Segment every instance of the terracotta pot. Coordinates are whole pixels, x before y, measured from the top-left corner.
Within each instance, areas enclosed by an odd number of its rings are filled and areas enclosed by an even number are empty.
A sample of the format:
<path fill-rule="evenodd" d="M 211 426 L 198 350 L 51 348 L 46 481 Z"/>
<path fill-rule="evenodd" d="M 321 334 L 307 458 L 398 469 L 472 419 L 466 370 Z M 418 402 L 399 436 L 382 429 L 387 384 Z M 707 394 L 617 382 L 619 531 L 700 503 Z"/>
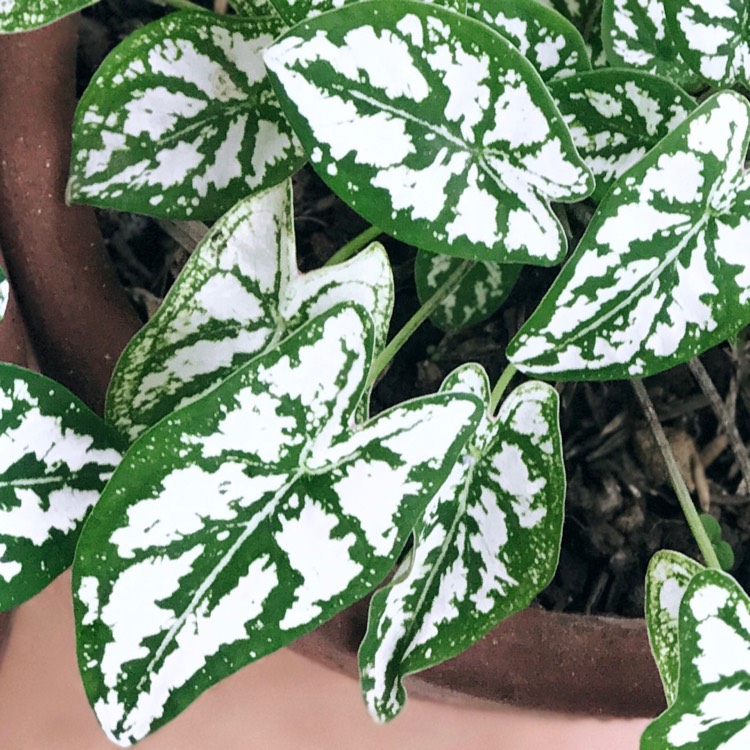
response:
<path fill-rule="evenodd" d="M 33 33 L 0 38 L 0 114 L 0 161 L 3 165 L 0 187 L 0 241 L 5 246 L 8 266 L 44 372 L 68 385 L 94 408 L 100 410 L 113 363 L 138 324 L 105 259 L 93 213 L 88 208 L 65 208 L 63 198 L 69 151 L 69 131 L 73 105 L 75 21 L 70 19 Z M 508 619 L 462 656 L 409 679 L 412 691 L 446 700 L 520 705 L 559 711 L 627 717 L 656 715 L 664 706 L 658 675 L 650 655 L 643 621 L 558 614 L 531 609 Z M 294 650 L 355 677 L 356 651 L 366 624 L 366 603 L 359 603 L 294 645 Z"/>

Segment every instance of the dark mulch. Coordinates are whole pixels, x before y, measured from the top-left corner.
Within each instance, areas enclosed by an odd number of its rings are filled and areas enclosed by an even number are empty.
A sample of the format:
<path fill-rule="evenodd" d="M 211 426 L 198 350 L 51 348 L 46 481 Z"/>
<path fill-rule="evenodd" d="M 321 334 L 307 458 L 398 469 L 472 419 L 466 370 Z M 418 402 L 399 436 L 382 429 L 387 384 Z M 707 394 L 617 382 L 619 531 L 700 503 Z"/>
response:
<path fill-rule="evenodd" d="M 648 435 L 631 388 L 627 382 L 560 384 L 561 419 L 568 483 L 567 513 L 560 566 L 553 582 L 539 598 L 544 606 L 556 610 L 642 616 L 644 580 L 647 562 L 656 550 L 669 547 L 697 557 L 697 550 L 666 477 L 664 467 Z M 685 366 L 647 380 L 647 386 L 679 460 L 686 465 L 704 464 L 710 492 L 710 513 L 716 517 L 737 558 L 733 574 L 750 591 L 750 495 L 741 492 L 738 468 L 708 401 Z M 558 270 L 526 267 L 505 306 L 488 321 L 448 335 L 426 323 L 403 348 L 373 393 L 373 413 L 414 396 L 436 391 L 445 375 L 462 362 L 473 360 L 483 364 L 494 382 L 506 364 L 503 352 L 509 340 L 537 303 Z M 184 262 L 185 252 L 150 219 L 101 210 L 99 215 L 113 261 L 143 318 L 153 311 Z M 299 263 L 303 271 L 318 267 L 344 243 L 368 225 L 331 194 L 308 167 L 295 177 L 295 205 Z M 87 11 L 82 34 L 79 88 L 83 86 L 108 50 L 133 29 L 163 12 L 142 0 L 106 0 Z M 701 358 L 724 400 L 736 401 L 735 419 L 744 441 L 750 440 L 750 388 L 748 350 L 742 342 L 736 351 L 724 345 Z M 397 331 L 418 307 L 413 278 L 414 249 L 384 237 L 392 261 L 398 294 L 391 332 Z M 574 236 L 582 231 L 581 215 L 592 207 L 569 209 L 568 218 Z"/>

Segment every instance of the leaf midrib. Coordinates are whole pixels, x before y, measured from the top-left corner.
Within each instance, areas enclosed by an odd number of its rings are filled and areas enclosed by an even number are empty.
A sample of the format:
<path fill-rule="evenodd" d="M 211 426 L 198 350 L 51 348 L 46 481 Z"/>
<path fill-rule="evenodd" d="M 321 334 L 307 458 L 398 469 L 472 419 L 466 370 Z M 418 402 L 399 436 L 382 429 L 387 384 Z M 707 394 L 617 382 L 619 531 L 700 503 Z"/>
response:
<path fill-rule="evenodd" d="M 597 317 L 587 326 L 572 334 L 565 337 L 565 346 L 552 345 L 552 351 L 560 352 L 569 347 L 570 344 L 577 341 L 598 329 L 629 306 L 633 299 L 638 299 L 646 287 L 653 283 L 661 274 L 666 267 L 674 262 L 692 239 L 698 235 L 705 227 L 712 217 L 706 210 L 702 216 L 685 235 L 672 251 L 666 253 L 663 261 L 648 275 L 639 281 L 627 295 L 610 310 Z M 546 334 L 547 341 L 551 341 L 550 334 Z M 643 258 L 635 258 L 636 261 Z"/>

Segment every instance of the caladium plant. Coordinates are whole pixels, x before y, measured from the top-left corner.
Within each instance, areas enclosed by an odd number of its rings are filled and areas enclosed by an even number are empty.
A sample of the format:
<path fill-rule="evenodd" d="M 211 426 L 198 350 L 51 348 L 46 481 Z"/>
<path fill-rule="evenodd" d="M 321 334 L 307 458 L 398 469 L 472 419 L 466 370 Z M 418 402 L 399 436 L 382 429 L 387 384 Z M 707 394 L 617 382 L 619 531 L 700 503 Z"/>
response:
<path fill-rule="evenodd" d="M 173 0 L 182 9 L 136 31 L 109 55 L 82 98 L 75 117 L 69 199 L 169 218 L 215 220 L 156 315 L 126 349 L 109 386 L 105 424 L 59 386 L 16 367 L 0 367 L 0 609 L 14 606 L 38 591 L 73 560 L 80 665 L 86 691 L 107 734 L 121 745 L 139 741 L 222 677 L 294 640 L 377 587 L 395 567 L 389 583 L 371 597 L 369 626 L 359 654 L 364 702 L 377 720 L 390 721 L 404 705 L 403 677 L 456 655 L 506 616 L 528 605 L 551 578 L 559 556 L 565 481 L 554 388 L 529 380 L 502 397 L 516 371 L 555 380 L 627 379 L 660 372 L 720 343 L 750 323 L 750 210 L 744 162 L 750 138 L 750 107 L 743 93 L 707 88 L 748 84 L 747 3 L 677 0 L 450 0 L 444 2 L 235 0 L 232 15 L 218 15 L 185 0 Z M 671 550 L 656 554 L 646 576 L 646 623 L 670 708 L 643 734 L 642 750 L 745 747 L 750 722 L 749 599 L 719 566 L 711 530 L 685 511 L 708 568 Z M 485 370 L 470 362 L 449 375 L 438 394 L 401 403 L 370 419 L 369 392 L 404 341 L 425 318 L 452 334 L 495 315 L 511 292 L 522 295 L 523 265 L 558 264 L 573 251 L 541 302 L 506 349 L 511 364 L 491 390 Z M 328 187 L 374 225 L 325 267 L 303 274 L 297 269 L 290 176 L 308 159 Z M 386 346 L 395 286 L 387 251 L 372 239 L 382 231 L 417 247 L 414 274 L 421 309 Z M 19 31 L 49 23 L 90 3 L 10 0 L 0 7 L 0 31 Z M 9 283 L 0 271 L 0 317 L 7 303 Z"/>

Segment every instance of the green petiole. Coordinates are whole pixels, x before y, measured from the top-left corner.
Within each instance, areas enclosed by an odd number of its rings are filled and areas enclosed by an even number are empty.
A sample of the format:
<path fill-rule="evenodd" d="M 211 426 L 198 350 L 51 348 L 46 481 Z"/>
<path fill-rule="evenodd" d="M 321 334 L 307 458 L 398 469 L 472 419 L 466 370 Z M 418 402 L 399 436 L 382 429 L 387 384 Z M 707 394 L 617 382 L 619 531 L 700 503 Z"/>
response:
<path fill-rule="evenodd" d="M 707 566 L 721 571 L 721 566 L 713 546 L 702 523 L 675 459 L 665 433 L 660 423 L 652 402 L 641 380 L 636 378 L 630 381 L 640 403 L 649 426 L 652 431 L 667 466 L 670 480 L 688 524 Z"/>
<path fill-rule="evenodd" d="M 376 358 L 371 368 L 366 385 L 369 390 L 397 353 L 421 324 L 427 319 L 449 294 L 453 292 L 475 264 L 475 261 L 467 260 L 460 264 L 445 282 L 425 304 L 421 306 Z"/>
<path fill-rule="evenodd" d="M 346 243 L 329 258 L 324 265 L 324 267 L 335 265 L 349 259 L 383 233 L 378 227 L 371 226 Z"/>

